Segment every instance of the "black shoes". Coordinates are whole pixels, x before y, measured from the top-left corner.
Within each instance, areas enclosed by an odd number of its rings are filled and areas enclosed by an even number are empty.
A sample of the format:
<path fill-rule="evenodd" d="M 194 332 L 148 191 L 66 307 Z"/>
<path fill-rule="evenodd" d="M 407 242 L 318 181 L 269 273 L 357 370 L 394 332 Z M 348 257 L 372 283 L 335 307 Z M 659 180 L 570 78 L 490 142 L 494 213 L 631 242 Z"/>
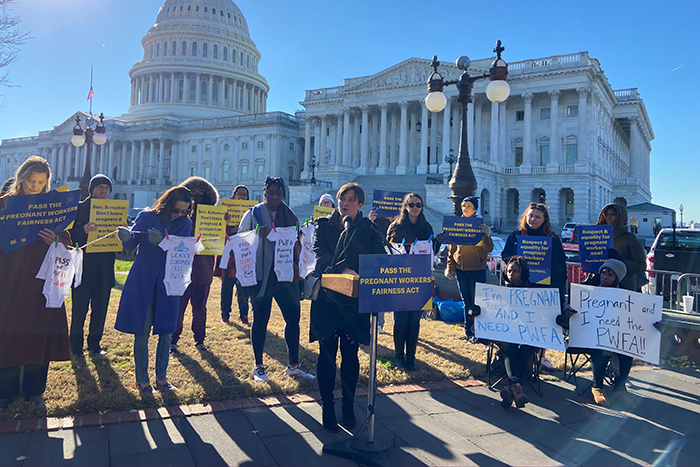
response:
<path fill-rule="evenodd" d="M 333 433 L 339 432 L 339 426 L 337 422 L 334 407 L 334 403 L 332 402 L 329 404 L 322 404 L 322 419 L 324 428 Z"/>
<path fill-rule="evenodd" d="M 354 400 L 349 402 L 342 402 L 342 424 L 345 428 L 350 429 L 354 428 L 356 425 L 356 418 L 354 412 Z"/>

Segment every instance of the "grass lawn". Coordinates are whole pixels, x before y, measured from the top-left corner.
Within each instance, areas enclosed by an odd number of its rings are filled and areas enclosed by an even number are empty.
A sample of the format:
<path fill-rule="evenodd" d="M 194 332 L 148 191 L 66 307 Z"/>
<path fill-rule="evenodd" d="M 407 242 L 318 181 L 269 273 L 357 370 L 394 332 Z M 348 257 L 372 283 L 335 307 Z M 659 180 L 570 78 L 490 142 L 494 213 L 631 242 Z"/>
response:
<path fill-rule="evenodd" d="M 116 314 L 126 274 L 117 274 L 117 285 L 112 293 L 102 345 L 108 353 L 106 358 L 53 362 L 50 367 L 46 394 L 46 409 L 17 399 L 5 410 L 0 412 L 0 419 L 39 417 L 128 410 L 283 393 L 287 394 L 306 393 L 319 390 L 315 381 L 299 380 L 283 375 L 287 363 L 287 351 L 283 337 L 284 321 L 278 308 L 274 305 L 268 329 L 264 361 L 270 379 L 269 383 L 255 383 L 252 378 L 253 354 L 249 339 L 250 327 L 241 325 L 234 319 L 231 325 L 220 324 L 220 279 L 214 278 L 208 304 L 207 334 L 206 342 L 211 354 L 201 354 L 195 349 L 191 330 L 191 312 L 185 314 L 184 332 L 179 344 L 181 356 L 171 358 L 167 377 L 178 389 L 171 393 L 142 398 L 135 388 L 133 354 L 133 336 L 113 330 Z M 485 376 L 486 351 L 484 345 L 468 345 L 456 339 L 463 333 L 463 328 L 438 321 L 422 321 L 417 357 L 419 370 L 409 375 L 393 367 L 393 318 L 387 313 L 384 331 L 379 337 L 378 358 L 378 385 L 414 383 Z M 309 316 L 309 301 L 302 301 L 301 316 L 300 360 L 309 371 L 315 375 L 319 344 L 308 342 Z M 369 356 L 367 347 L 362 346 L 360 352 L 360 387 L 368 385 Z M 556 367 L 563 368 L 564 353 L 548 351 L 547 356 Z M 152 336 L 150 342 L 150 373 L 152 377 L 157 336 Z M 130 263 L 118 261 L 119 273 L 129 269 Z M 238 316 L 235 297 L 232 318 Z M 69 299 L 66 303 L 70 321 L 71 304 Z M 339 375 L 336 382 L 339 387 Z"/>

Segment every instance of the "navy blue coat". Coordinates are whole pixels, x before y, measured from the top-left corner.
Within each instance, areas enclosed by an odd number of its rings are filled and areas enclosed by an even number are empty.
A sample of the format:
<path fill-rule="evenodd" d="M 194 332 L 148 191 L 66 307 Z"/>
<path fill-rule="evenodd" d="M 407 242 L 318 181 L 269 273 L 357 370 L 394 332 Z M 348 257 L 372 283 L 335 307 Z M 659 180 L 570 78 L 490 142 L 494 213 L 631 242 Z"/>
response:
<path fill-rule="evenodd" d="M 167 227 L 169 235 L 184 236 L 191 236 L 192 223 L 190 219 L 183 216 L 174 221 L 162 222 L 158 216 L 151 211 L 142 211 L 136 219 L 132 229 L 135 233 L 132 240 L 122 244 L 126 250 L 132 250 L 138 246 L 138 251 L 122 292 L 115 325 L 115 329 L 125 333 L 139 335 L 143 334 L 146 316 L 155 289 L 156 293 L 155 308 L 153 323 L 153 334 L 168 334 L 176 331 L 180 297 L 167 295 L 163 281 L 164 277 L 167 252 L 149 242 L 148 230 L 153 227 L 164 234 Z"/>

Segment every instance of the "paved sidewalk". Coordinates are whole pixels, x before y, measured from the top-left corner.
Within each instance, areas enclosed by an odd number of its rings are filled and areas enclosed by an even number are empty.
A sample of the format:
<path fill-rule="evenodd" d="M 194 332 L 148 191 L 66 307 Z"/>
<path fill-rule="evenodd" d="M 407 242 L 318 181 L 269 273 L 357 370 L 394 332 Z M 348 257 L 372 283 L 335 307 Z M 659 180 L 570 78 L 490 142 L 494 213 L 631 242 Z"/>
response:
<path fill-rule="evenodd" d="M 700 460 L 700 378 L 663 370 L 633 372 L 631 395 L 638 407 L 631 413 L 599 408 L 590 403 L 590 394 L 578 397 L 568 383 L 542 382 L 543 398 L 525 389 L 532 401 L 524 410 L 502 410 L 498 394 L 482 386 L 377 396 L 377 434 L 394 436 L 396 464 L 409 466 L 442 465 L 698 465 Z M 299 404 L 231 410 L 195 416 L 102 426 L 0 435 L 0 466 L 67 465 L 114 466 L 147 465 L 202 466 L 227 465 L 273 466 L 317 465 L 352 466 L 352 461 L 322 454 L 322 444 L 349 437 L 348 433 L 331 434 L 322 428 L 320 405 L 308 402 Z M 364 414 L 367 399 L 358 397 L 356 415 Z"/>

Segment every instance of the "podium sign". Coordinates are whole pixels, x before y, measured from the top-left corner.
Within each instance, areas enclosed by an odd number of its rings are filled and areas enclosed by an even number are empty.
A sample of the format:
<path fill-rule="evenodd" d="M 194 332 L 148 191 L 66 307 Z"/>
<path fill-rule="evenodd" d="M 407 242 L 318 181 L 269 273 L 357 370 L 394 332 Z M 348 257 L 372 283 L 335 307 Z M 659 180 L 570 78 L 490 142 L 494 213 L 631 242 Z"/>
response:
<path fill-rule="evenodd" d="M 371 313 L 392 311 L 396 312 L 405 311 L 428 310 L 432 309 L 432 270 L 430 262 L 430 255 L 360 255 L 359 308 L 359 313 Z"/>

